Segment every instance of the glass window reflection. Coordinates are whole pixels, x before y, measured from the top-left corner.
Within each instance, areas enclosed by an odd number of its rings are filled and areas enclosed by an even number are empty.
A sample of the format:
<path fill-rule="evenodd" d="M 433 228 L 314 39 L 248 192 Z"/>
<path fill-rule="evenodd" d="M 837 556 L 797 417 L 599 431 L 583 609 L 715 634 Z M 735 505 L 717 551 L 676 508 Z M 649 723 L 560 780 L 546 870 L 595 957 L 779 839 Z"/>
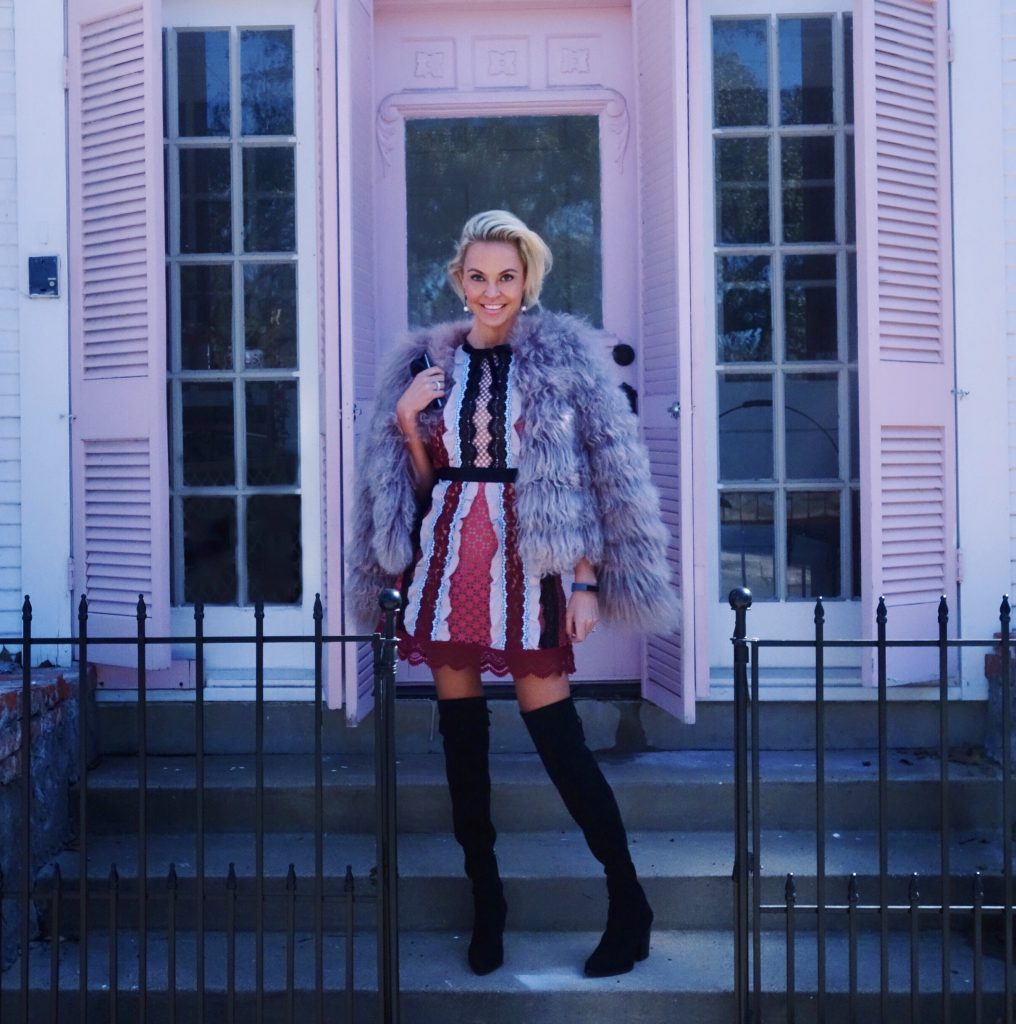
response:
<path fill-rule="evenodd" d="M 226 253 L 232 249 L 230 152 L 225 148 L 181 148 L 179 152 L 179 187 L 180 253 Z"/>
<path fill-rule="evenodd" d="M 294 128 L 293 85 L 293 34 L 291 30 L 245 30 L 240 33 L 240 45 L 242 133 L 246 135 L 292 135 Z"/>
<path fill-rule="evenodd" d="M 765 256 L 722 256 L 717 259 L 717 320 L 718 358 L 721 362 L 768 361 L 772 360 L 772 308 L 770 258 Z"/>
<path fill-rule="evenodd" d="M 230 382 L 186 382 L 181 385 L 182 408 L 184 483 L 191 486 L 235 486 L 233 386 Z"/>
<path fill-rule="evenodd" d="M 182 264 L 179 269 L 180 278 L 181 334 L 180 339 L 181 365 L 184 370 L 221 370 L 232 368 L 232 268 L 228 265 Z"/>
<path fill-rule="evenodd" d="M 791 599 L 814 599 L 831 595 L 839 597 L 841 589 L 840 491 L 792 491 L 787 493 L 787 596 Z"/>
<path fill-rule="evenodd" d="M 296 381 L 249 381 L 245 384 L 247 472 L 247 483 L 252 486 L 294 484 L 298 482 L 299 455 L 299 425 Z"/>
<path fill-rule="evenodd" d="M 714 125 L 718 127 L 765 125 L 769 123 L 768 88 L 768 28 L 766 20 L 716 19 L 713 23 L 713 103 Z"/>
<path fill-rule="evenodd" d="M 836 291 L 836 257 L 832 254 L 784 257 L 784 309 L 787 360 L 832 360 L 837 358 L 838 344 Z"/>
<path fill-rule="evenodd" d="M 236 499 L 227 497 L 188 497 L 183 499 L 184 601 L 190 603 L 203 602 L 207 604 L 236 604 L 238 587 L 236 553 Z"/>
<path fill-rule="evenodd" d="M 715 144 L 717 240 L 726 244 L 765 243 L 770 241 L 769 190 L 769 143 L 767 138 L 719 138 Z"/>
<path fill-rule="evenodd" d="M 230 130 L 229 33 L 224 31 L 184 31 L 177 34 L 177 52 L 178 134 L 183 137 L 196 137 L 228 135 Z"/>
<path fill-rule="evenodd" d="M 295 152 L 292 147 L 257 147 L 243 148 L 243 204 L 244 250 L 248 252 L 292 252 L 295 248 Z"/>
<path fill-rule="evenodd" d="M 773 379 L 771 375 L 720 374 L 719 379 L 718 402 L 719 411 L 720 479 L 726 481 L 771 479 L 773 474 Z"/>
<path fill-rule="evenodd" d="M 785 242 L 835 242 L 835 161 L 834 140 L 831 135 L 822 137 L 783 138 L 781 143 L 783 232 Z"/>
<path fill-rule="evenodd" d="M 785 402 L 784 406 L 786 469 L 787 479 L 836 479 L 840 477 L 839 452 L 839 408 L 837 375 L 831 374 L 795 374 L 786 375 L 784 388 Z"/>
<path fill-rule="evenodd" d="M 249 369 L 276 368 L 297 368 L 297 329 L 296 266 L 292 263 L 281 264 L 247 263 L 243 269 L 244 282 L 245 366 Z"/>
<path fill-rule="evenodd" d="M 739 491 L 722 491 L 719 498 L 720 538 L 720 593 L 725 594 L 736 587 L 747 586 L 755 599 L 771 599 L 776 597 L 774 492 Z"/>
<path fill-rule="evenodd" d="M 782 124 L 829 124 L 833 122 L 833 87 L 832 22 L 830 18 L 785 18 L 779 20 L 779 41 L 780 119 Z"/>

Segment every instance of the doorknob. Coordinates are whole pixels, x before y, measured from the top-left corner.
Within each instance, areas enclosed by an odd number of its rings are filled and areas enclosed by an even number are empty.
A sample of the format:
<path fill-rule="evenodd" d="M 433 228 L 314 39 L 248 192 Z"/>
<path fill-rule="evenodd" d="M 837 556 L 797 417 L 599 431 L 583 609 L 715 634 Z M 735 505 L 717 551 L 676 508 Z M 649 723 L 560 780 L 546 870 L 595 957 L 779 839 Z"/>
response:
<path fill-rule="evenodd" d="M 680 401 L 674 401 L 667 409 L 668 413 L 675 419 L 679 419 L 681 410 Z"/>

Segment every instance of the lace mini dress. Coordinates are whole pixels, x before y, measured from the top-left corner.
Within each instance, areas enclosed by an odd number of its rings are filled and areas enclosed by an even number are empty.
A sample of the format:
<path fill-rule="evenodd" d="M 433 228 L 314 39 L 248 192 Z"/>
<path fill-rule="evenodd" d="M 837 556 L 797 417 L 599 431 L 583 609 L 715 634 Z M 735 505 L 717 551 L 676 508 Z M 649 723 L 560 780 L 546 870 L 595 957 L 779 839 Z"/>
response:
<path fill-rule="evenodd" d="M 559 575 L 540 576 L 530 572 L 519 550 L 514 477 L 525 426 L 514 381 L 512 351 L 508 344 L 476 350 L 467 341 L 455 352 L 454 385 L 447 394 L 443 418 L 428 450 L 437 475 L 428 510 L 421 525 L 419 547 L 413 564 L 400 582 L 407 599 L 399 631 L 399 655 L 411 663 L 477 669 L 500 676 L 550 675 L 574 673 L 573 650 L 565 628 L 566 600 Z"/>

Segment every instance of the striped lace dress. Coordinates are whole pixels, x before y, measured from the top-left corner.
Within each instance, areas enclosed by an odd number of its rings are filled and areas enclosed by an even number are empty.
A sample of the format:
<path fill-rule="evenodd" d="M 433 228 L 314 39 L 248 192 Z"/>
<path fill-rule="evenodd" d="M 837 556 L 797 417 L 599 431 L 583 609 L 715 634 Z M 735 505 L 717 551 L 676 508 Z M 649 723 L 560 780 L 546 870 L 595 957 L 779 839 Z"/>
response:
<path fill-rule="evenodd" d="M 438 477 L 421 527 L 419 548 L 414 564 L 400 583 L 408 598 L 399 635 L 399 655 L 414 664 L 477 669 L 500 676 L 553 675 L 574 672 L 573 650 L 565 629 L 565 597 L 559 576 L 540 577 L 529 572 L 519 552 L 514 479 L 523 430 L 510 346 L 475 349 L 466 341 L 455 353 L 454 385 L 448 393 L 443 420 L 429 452 Z"/>

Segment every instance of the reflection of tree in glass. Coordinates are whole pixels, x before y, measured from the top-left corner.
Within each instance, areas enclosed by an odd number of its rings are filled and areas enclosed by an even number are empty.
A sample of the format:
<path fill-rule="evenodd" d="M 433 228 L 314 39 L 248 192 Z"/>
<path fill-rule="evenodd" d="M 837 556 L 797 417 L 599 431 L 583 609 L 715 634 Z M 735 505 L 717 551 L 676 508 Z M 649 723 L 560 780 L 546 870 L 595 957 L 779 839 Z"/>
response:
<path fill-rule="evenodd" d="M 768 124 L 767 88 L 764 77 L 760 80 L 752 67 L 745 65 L 737 54 L 730 52 L 715 53 L 713 62 L 714 80 L 714 124 L 719 127 Z"/>
<path fill-rule="evenodd" d="M 293 131 L 293 43 L 291 30 L 242 31 L 241 41 L 242 132 L 246 135 L 290 135 Z"/>

